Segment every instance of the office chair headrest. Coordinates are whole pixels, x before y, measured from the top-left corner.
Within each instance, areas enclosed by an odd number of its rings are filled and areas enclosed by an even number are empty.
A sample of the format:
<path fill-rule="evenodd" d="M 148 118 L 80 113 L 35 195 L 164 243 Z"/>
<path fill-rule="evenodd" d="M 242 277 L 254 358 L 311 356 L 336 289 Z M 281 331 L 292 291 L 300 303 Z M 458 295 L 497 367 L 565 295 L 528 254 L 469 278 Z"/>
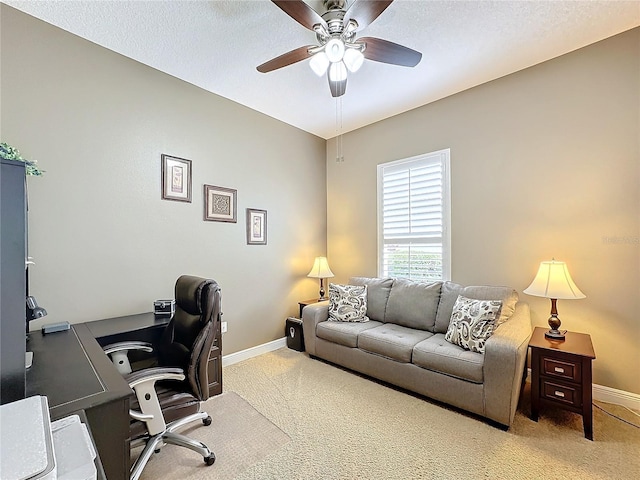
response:
<path fill-rule="evenodd" d="M 192 315 L 201 315 L 203 312 L 203 293 L 208 285 L 218 285 L 214 280 L 188 275 L 183 275 L 178 278 L 175 287 L 175 294 L 176 304 L 183 310 Z"/>

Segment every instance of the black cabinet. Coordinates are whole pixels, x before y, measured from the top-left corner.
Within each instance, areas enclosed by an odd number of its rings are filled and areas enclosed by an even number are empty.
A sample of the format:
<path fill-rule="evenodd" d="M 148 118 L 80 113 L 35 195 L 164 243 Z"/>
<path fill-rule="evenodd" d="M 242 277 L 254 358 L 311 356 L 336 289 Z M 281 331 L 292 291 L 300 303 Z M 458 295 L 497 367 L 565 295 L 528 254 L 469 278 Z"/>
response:
<path fill-rule="evenodd" d="M 26 275 L 25 270 L 26 248 L 26 224 L 25 163 L 2 159 L 0 178 L 0 261 L 1 265 L 0 278 L 0 369 L 1 378 L 0 405 L 25 398 L 25 361 L 26 339 Z"/>

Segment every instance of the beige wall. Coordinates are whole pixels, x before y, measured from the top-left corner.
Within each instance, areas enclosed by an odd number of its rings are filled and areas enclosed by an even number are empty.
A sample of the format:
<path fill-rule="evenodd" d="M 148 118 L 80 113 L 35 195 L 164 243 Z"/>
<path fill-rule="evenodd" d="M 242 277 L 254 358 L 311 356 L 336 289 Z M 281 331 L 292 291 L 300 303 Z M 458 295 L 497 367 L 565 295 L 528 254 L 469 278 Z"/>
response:
<path fill-rule="evenodd" d="M 591 334 L 597 357 L 594 363 L 594 383 L 640 394 L 640 224 L 640 29 L 636 29 L 553 60 L 344 135 L 344 163 L 335 163 L 335 141 L 330 141 L 327 148 L 328 216 L 328 257 L 337 281 L 346 281 L 350 275 L 377 275 L 376 164 L 447 148 L 451 149 L 452 189 L 452 279 L 463 284 L 486 284 L 511 285 L 520 292 L 532 281 L 540 261 L 554 258 L 566 261 L 576 283 L 588 298 L 580 301 L 559 301 L 558 307 L 564 328 Z M 520 294 L 531 306 L 533 324 L 545 327 L 550 309 L 550 300 Z"/>
<path fill-rule="evenodd" d="M 229 329 L 223 341 L 226 354 L 284 337 L 284 318 L 297 313 L 297 301 L 317 295 L 317 282 L 306 277 L 315 256 L 326 252 L 326 190 L 325 141 L 304 132 L 119 55 L 3 5 L 1 9 L 1 140 L 17 147 L 25 157 L 37 159 L 47 174 L 42 178 L 29 178 L 29 249 L 37 264 L 31 271 L 31 291 L 49 312 L 46 323 L 66 320 L 73 323 L 152 310 L 154 299 L 173 298 L 173 285 L 179 274 L 188 273 L 215 278 L 223 288 L 223 308 Z M 165 153 L 193 160 L 193 200 L 191 204 L 161 200 L 160 154 Z M 238 223 L 203 222 L 203 187 L 205 183 L 238 190 Z M 268 210 L 268 246 L 246 246 L 244 210 L 248 207 Z M 32 322 L 35 329 L 44 322 Z"/>

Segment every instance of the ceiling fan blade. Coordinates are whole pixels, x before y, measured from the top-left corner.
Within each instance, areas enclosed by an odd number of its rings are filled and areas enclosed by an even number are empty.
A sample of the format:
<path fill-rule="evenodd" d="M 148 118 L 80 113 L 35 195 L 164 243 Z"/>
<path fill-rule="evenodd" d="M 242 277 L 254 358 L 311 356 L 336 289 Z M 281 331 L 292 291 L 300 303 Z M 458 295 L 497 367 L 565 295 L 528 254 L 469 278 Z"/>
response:
<path fill-rule="evenodd" d="M 329 82 L 329 86 L 331 91 L 332 97 L 338 97 L 343 95 L 346 93 L 346 89 L 347 79 L 339 81 L 332 81 L 327 73 L 327 77 Z"/>
<path fill-rule="evenodd" d="M 324 19 L 314 10 L 304 2 L 301 0 L 270 0 L 276 5 L 300 24 L 309 30 L 313 30 L 314 25 L 319 24 L 327 29 L 327 25 Z"/>
<path fill-rule="evenodd" d="M 419 52 L 409 48 L 392 42 L 377 38 L 371 37 L 362 37 L 357 40 L 357 43 L 365 43 L 366 47 L 363 53 L 364 57 L 370 60 L 385 63 L 410 67 L 416 66 L 421 60 L 422 54 Z"/>
<path fill-rule="evenodd" d="M 354 19 L 358 25 L 355 31 L 358 31 L 364 28 L 373 22 L 394 0 L 355 0 L 344 16 L 343 23 L 346 26 L 349 20 Z"/>
<path fill-rule="evenodd" d="M 309 53 L 309 48 L 315 48 L 312 46 L 303 46 L 283 54 L 264 63 L 257 67 L 257 70 L 262 73 L 266 73 L 298 62 L 306 59 L 313 55 Z"/>

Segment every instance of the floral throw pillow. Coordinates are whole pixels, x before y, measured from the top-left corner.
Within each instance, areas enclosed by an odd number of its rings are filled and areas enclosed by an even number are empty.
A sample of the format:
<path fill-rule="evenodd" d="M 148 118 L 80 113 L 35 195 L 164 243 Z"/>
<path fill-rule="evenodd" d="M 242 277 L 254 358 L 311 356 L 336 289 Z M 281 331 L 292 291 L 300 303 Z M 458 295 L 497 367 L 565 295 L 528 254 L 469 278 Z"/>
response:
<path fill-rule="evenodd" d="M 366 316 L 367 308 L 367 286 L 344 285 L 334 284 L 329 284 L 329 321 L 346 322 L 366 322 L 370 319 Z"/>
<path fill-rule="evenodd" d="M 503 302 L 499 300 L 480 300 L 472 299 L 459 295 L 453 309 L 450 323 L 445 336 L 445 340 L 471 351 L 484 354 L 486 341 L 492 334 L 495 328 L 497 315 L 500 310 Z"/>

